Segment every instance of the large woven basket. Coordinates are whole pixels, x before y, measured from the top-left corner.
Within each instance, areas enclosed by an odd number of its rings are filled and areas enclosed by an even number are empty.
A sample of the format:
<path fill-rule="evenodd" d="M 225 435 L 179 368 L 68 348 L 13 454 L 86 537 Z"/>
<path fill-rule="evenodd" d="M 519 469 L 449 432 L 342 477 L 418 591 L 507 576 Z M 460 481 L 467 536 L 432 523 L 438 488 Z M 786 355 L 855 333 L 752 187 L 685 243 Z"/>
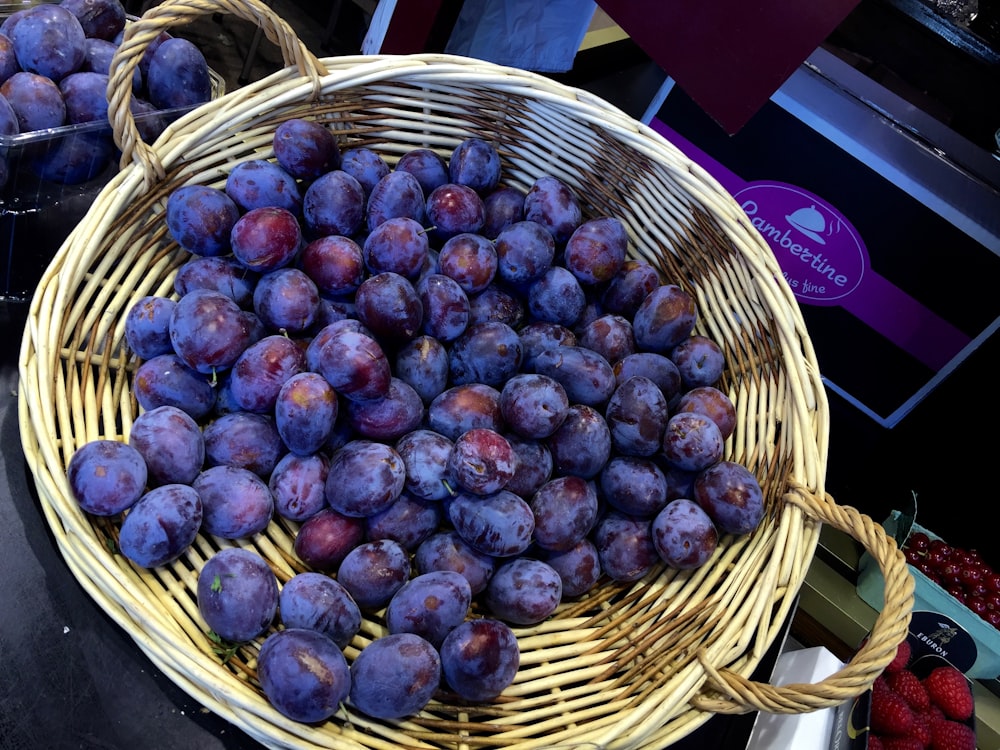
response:
<path fill-rule="evenodd" d="M 97 603 L 135 640 L 157 667 L 193 697 L 267 746 L 306 748 L 664 748 L 686 736 L 715 714 L 757 711 L 800 713 L 833 706 L 864 692 L 890 660 L 908 628 L 913 586 L 901 553 L 871 518 L 833 502 L 824 489 L 829 413 L 813 350 L 798 308 L 768 247 L 729 194 L 663 138 L 598 98 L 529 73 L 463 58 L 435 55 L 315 59 L 284 21 L 258 0 L 168 0 L 132 25 L 108 91 L 116 139 L 123 152 L 122 168 L 61 247 L 31 301 L 20 357 L 19 413 L 22 442 L 44 513 L 69 568 Z M 730 365 L 721 384 L 738 406 L 738 426 L 727 444 L 727 456 L 752 468 L 764 487 L 768 512 L 756 533 L 724 540 L 712 561 L 696 571 L 680 572 L 662 566 L 634 584 L 603 583 L 583 600 L 565 604 L 546 622 L 518 630 L 522 665 L 514 683 L 490 705 L 473 706 L 435 699 L 419 715 L 400 721 L 373 720 L 346 706 L 321 726 L 297 724 L 272 709 L 258 687 L 254 666 L 259 643 L 248 644 L 224 665 L 215 653 L 195 600 L 197 574 L 210 555 L 231 543 L 202 535 L 179 562 L 151 570 L 136 568 L 114 550 L 115 524 L 84 515 L 68 491 L 65 468 L 76 448 L 99 437 L 126 440 L 139 410 L 130 385 L 137 363 L 123 341 L 124 314 L 141 295 L 172 293 L 172 277 L 186 256 L 169 238 L 163 218 L 167 195 L 187 182 L 222 186 L 229 169 L 243 159 L 271 157 L 272 134 L 283 120 L 316 117 L 336 130 L 342 148 L 361 145 L 376 149 L 392 164 L 403 152 L 422 145 L 447 154 L 462 139 L 476 135 L 498 144 L 507 183 L 526 188 L 541 174 L 555 175 L 576 190 L 587 215 L 612 214 L 627 223 L 633 253 L 657 264 L 664 278 L 693 292 L 700 309 L 699 331 L 722 343 Z M 822 523 L 844 530 L 862 543 L 886 574 L 886 604 L 867 642 L 842 670 L 818 683 L 776 687 L 749 679 L 787 620 L 814 554 Z M 148 43 L 161 31 L 221 11 L 256 23 L 280 47 L 286 68 L 205 105 L 178 121 L 151 147 L 139 140 L 128 112 L 131 72 Z M 277 517 L 264 533 L 239 543 L 267 558 L 281 581 L 304 569 L 291 550 L 296 526 Z M 349 662 L 367 642 L 385 632 L 379 618 L 368 618 L 346 652 Z"/>

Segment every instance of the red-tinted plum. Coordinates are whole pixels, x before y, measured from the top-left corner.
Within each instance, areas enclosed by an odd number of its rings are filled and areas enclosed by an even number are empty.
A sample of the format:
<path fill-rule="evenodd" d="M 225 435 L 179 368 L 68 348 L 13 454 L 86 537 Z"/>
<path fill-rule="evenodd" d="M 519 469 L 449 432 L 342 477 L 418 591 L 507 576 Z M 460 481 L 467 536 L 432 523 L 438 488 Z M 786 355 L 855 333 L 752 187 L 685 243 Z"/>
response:
<path fill-rule="evenodd" d="M 335 571 L 347 554 L 355 547 L 364 541 L 365 533 L 365 524 L 363 518 L 349 517 L 329 507 L 325 507 L 302 523 L 295 537 L 293 549 L 297 557 L 312 569 L 319 571 Z"/>
<path fill-rule="evenodd" d="M 672 501 L 659 512 L 653 520 L 651 527 L 653 542 L 659 555 L 669 566 L 679 569 L 693 569 L 704 565 L 711 557 L 718 545 L 718 531 L 707 513 L 693 500 L 683 498 Z"/>
<path fill-rule="evenodd" d="M 611 281 L 623 267 L 626 257 L 628 237 L 624 224 L 615 217 L 604 216 L 583 221 L 574 231 L 566 242 L 564 253 L 564 264 L 583 284 L 594 285 Z"/>
<path fill-rule="evenodd" d="M 276 127 L 273 139 L 273 148 L 276 160 L 281 167 L 295 178 L 301 180 L 313 180 L 332 170 L 339 168 L 340 162 L 340 151 L 333 133 L 329 129 L 319 122 L 302 118 L 294 118 L 281 123 Z"/>
<path fill-rule="evenodd" d="M 453 630 L 445 639 L 440 648 L 442 671 L 447 684 L 464 700 L 479 702 L 489 701 L 501 694 L 514 680 L 520 665 L 520 651 L 517 639 L 510 627 L 501 621 L 490 618 L 477 618 L 463 623 Z"/>
<path fill-rule="evenodd" d="M 755 530 L 763 519 L 764 509 L 763 491 L 757 479 L 749 469 L 737 462 L 724 460 L 702 471 L 694 480 L 694 499 L 709 515 L 722 534 L 747 534 Z"/>

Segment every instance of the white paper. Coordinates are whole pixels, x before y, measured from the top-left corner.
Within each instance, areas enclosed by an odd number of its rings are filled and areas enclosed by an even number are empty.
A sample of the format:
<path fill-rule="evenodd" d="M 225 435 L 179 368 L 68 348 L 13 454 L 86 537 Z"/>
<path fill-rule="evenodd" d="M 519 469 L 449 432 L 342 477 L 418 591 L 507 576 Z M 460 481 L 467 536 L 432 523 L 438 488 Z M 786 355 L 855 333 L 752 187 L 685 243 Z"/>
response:
<path fill-rule="evenodd" d="M 760 711 L 754 727 L 746 750 L 828 750 L 834 725 L 835 708 L 828 708 L 802 714 L 775 714 Z M 844 664 L 823 646 L 783 652 L 777 659 L 770 684 L 781 686 L 795 683 L 802 684 L 813 684 L 821 681 L 843 668 Z"/>

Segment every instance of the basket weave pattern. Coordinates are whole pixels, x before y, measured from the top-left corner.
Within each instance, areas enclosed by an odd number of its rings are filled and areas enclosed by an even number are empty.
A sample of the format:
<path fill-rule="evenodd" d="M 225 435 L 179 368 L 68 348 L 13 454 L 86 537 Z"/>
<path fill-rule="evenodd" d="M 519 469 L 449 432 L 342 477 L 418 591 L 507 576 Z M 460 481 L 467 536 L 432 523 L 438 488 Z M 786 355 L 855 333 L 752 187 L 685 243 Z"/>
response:
<path fill-rule="evenodd" d="M 281 20 L 257 0 L 178 0 L 153 7 L 132 29 L 119 54 L 123 61 L 108 89 L 116 138 L 123 151 L 123 167 L 67 240 L 43 278 L 31 305 L 20 357 L 20 426 L 24 449 L 40 495 L 41 509 L 72 572 L 88 592 L 170 678 L 196 699 L 268 746 L 308 748 L 663 748 L 685 736 L 714 714 L 759 710 L 794 713 L 831 706 L 864 692 L 892 657 L 907 628 L 913 587 L 901 554 L 871 518 L 833 502 L 823 489 L 829 424 L 825 395 L 805 325 L 770 251 L 733 199 L 671 144 L 598 98 L 529 73 L 444 55 L 315 59 Z M 757 532 L 739 539 L 726 538 L 709 564 L 687 573 L 660 567 L 635 584 L 604 584 L 536 626 L 516 629 L 523 657 L 516 680 L 501 697 L 488 705 L 469 706 L 441 693 L 421 714 L 402 721 L 375 721 L 346 706 L 321 727 L 296 724 L 272 709 L 259 691 L 254 669 L 259 642 L 245 645 L 224 665 L 214 652 L 195 600 L 197 573 L 211 554 L 234 543 L 202 535 L 181 560 L 154 570 L 139 569 L 115 553 L 116 524 L 83 515 L 69 492 L 64 471 L 74 451 L 94 438 L 126 439 L 139 410 L 130 387 L 138 363 L 123 341 L 124 314 L 142 295 L 170 295 L 174 272 L 187 257 L 168 236 L 164 220 L 165 201 L 173 188 L 193 182 L 221 187 L 231 166 L 246 159 L 272 157 L 271 139 L 279 123 L 299 116 L 319 119 L 335 130 L 341 147 L 370 146 L 391 162 L 415 146 L 447 152 L 472 135 L 494 141 L 502 156 L 505 182 L 526 189 L 539 175 L 553 174 L 575 189 L 586 215 L 615 215 L 628 226 L 632 252 L 658 265 L 665 279 L 694 293 L 701 313 L 697 330 L 723 345 L 729 366 L 721 385 L 738 407 L 738 426 L 727 444 L 727 457 L 749 466 L 764 487 L 767 513 Z M 886 605 L 868 642 L 846 668 L 820 683 L 777 688 L 748 679 L 788 617 L 825 522 L 846 531 L 866 546 L 886 574 Z M 130 73 L 145 45 L 161 30 L 218 11 L 257 22 L 281 49 L 287 68 L 201 107 L 177 122 L 151 147 L 139 141 L 128 115 Z M 304 569 L 291 550 L 296 524 L 276 517 L 264 533 L 238 543 L 267 558 L 282 583 Z M 379 618 L 368 617 L 345 653 L 350 661 L 366 643 L 386 632 Z"/>

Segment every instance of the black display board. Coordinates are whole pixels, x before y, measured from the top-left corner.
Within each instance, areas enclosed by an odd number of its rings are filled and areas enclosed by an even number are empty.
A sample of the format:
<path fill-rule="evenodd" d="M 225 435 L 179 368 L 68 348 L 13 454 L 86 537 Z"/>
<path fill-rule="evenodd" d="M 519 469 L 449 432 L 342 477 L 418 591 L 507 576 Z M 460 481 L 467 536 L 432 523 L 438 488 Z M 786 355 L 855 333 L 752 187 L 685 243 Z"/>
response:
<path fill-rule="evenodd" d="M 780 245 L 781 236 L 823 256 L 828 263 L 857 282 L 857 246 L 843 239 L 853 233 L 862 245 L 868 278 L 851 290 L 860 297 L 848 302 L 797 295 L 828 393 L 831 417 L 826 489 L 838 503 L 853 506 L 880 522 L 917 497 L 919 522 L 956 546 L 979 550 L 995 569 L 1000 568 L 994 526 L 978 522 L 995 495 L 989 469 L 995 460 L 995 431 L 1000 423 L 1000 402 L 991 394 L 1000 340 L 994 333 L 1000 316 L 1000 257 L 917 200 L 892 181 L 831 141 L 817 129 L 771 100 L 736 136 L 728 136 L 675 85 L 649 123 L 746 202 L 784 185 L 796 192 L 795 200 L 757 200 L 757 218 L 767 217 L 777 232 L 774 253 L 786 275 L 804 279 L 808 275 L 793 271 L 802 259 Z M 814 201 L 828 229 L 835 218 L 843 222 L 841 240 L 820 244 L 789 222 L 796 210 L 811 209 Z M 902 336 L 915 311 L 919 313 L 910 338 Z M 742 192 L 762 184 L 761 194 Z M 854 263 L 842 262 L 837 247 Z M 941 336 L 936 349 L 931 334 Z"/>
<path fill-rule="evenodd" d="M 826 384 L 883 426 L 893 427 L 993 332 L 1000 320 L 1000 297 L 994 292 L 1000 280 L 1000 257 L 791 113 L 771 101 L 736 135 L 729 136 L 677 87 L 672 88 L 651 125 L 712 174 L 736 198 L 772 249 L 800 304 Z"/>

